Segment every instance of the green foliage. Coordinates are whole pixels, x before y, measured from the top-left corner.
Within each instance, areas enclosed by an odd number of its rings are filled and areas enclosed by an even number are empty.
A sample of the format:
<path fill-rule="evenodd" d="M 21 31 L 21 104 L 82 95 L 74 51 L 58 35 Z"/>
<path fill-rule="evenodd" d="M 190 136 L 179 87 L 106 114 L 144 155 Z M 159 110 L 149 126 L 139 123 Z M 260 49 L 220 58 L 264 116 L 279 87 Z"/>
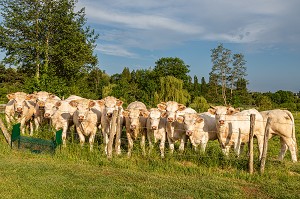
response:
<path fill-rule="evenodd" d="M 207 112 L 207 111 L 210 106 L 207 102 L 205 98 L 202 96 L 198 97 L 195 97 L 191 104 L 188 104 L 190 105 L 188 106 L 192 108 L 198 112 Z"/>

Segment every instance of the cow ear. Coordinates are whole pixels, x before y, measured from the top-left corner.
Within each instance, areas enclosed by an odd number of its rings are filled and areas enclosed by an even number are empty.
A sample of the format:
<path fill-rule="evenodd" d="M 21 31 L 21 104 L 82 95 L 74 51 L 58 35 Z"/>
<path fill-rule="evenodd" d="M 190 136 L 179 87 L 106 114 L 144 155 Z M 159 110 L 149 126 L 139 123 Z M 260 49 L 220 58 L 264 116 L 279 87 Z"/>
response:
<path fill-rule="evenodd" d="M 186 108 L 186 106 L 182 104 L 178 104 L 178 110 L 181 111 L 185 110 Z"/>
<path fill-rule="evenodd" d="M 8 94 L 6 97 L 10 100 L 14 99 L 15 98 L 15 94 L 13 92 L 12 94 Z"/>
<path fill-rule="evenodd" d="M 210 108 L 209 107 L 208 111 L 210 114 L 215 115 L 216 111 L 216 109 Z"/>
<path fill-rule="evenodd" d="M 94 107 L 96 103 L 92 100 L 90 100 L 88 106 L 90 108 Z"/>
<path fill-rule="evenodd" d="M 78 102 L 75 100 L 73 100 L 68 103 L 73 107 L 77 107 L 78 106 Z"/>
<path fill-rule="evenodd" d="M 162 111 L 165 110 L 166 110 L 166 104 L 164 103 L 159 103 L 161 104 L 157 104 L 157 108 Z"/>
<path fill-rule="evenodd" d="M 117 99 L 116 105 L 118 106 L 122 106 L 123 102 L 122 100 Z"/>
<path fill-rule="evenodd" d="M 102 98 L 101 100 L 98 100 L 97 103 L 101 106 L 102 106 L 106 103 L 105 102 Z"/>
<path fill-rule="evenodd" d="M 57 101 L 55 104 L 56 108 L 57 107 L 61 106 L 61 101 Z"/>
<path fill-rule="evenodd" d="M 143 110 L 140 112 L 141 116 L 146 117 L 148 117 L 150 113 L 148 110 Z"/>
<path fill-rule="evenodd" d="M 235 108 L 235 113 L 237 113 L 241 111 L 241 108 Z"/>
<path fill-rule="evenodd" d="M 176 116 L 176 121 L 180 123 L 183 123 L 184 119 L 184 117 L 182 116 L 178 116 L 177 118 Z"/>
<path fill-rule="evenodd" d="M 49 92 L 49 98 L 54 99 L 56 96 L 54 94 L 50 94 Z"/>
<path fill-rule="evenodd" d="M 200 123 L 204 121 L 202 117 L 198 116 L 197 115 L 196 122 L 199 123 Z"/>
<path fill-rule="evenodd" d="M 25 98 L 25 100 L 30 100 L 34 98 L 34 95 L 30 94 L 27 94 Z"/>
<path fill-rule="evenodd" d="M 167 112 L 166 111 L 162 111 L 161 114 L 162 119 L 163 118 L 167 117 Z"/>
<path fill-rule="evenodd" d="M 122 114 L 124 117 L 128 117 L 129 115 L 129 111 L 126 110 L 122 112 Z"/>

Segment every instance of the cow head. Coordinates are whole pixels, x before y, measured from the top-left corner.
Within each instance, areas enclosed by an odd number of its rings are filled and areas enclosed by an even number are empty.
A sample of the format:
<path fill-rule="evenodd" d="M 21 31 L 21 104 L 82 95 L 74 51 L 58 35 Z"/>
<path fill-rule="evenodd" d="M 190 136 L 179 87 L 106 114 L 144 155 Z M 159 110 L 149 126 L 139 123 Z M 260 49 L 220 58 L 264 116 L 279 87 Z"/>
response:
<path fill-rule="evenodd" d="M 152 130 L 157 130 L 159 125 L 160 120 L 163 112 L 164 114 L 165 112 L 166 111 L 161 111 L 157 108 L 151 108 L 149 111 L 148 119 L 150 123 L 150 126 Z"/>
<path fill-rule="evenodd" d="M 219 125 L 224 125 L 225 115 L 232 115 L 238 112 L 240 112 L 240 109 L 238 108 L 234 108 L 231 106 L 210 106 L 210 108 L 208 110 L 209 113 L 215 115 L 216 117 L 217 122 L 218 120 Z"/>
<path fill-rule="evenodd" d="M 183 121 L 185 132 L 186 130 L 186 135 L 191 136 L 196 132 L 194 131 L 203 131 L 204 123 L 204 119 L 199 115 L 195 113 L 185 113 L 183 117 Z"/>
<path fill-rule="evenodd" d="M 80 99 L 76 100 L 73 100 L 68 103 L 73 107 L 75 107 L 77 108 L 76 112 L 77 112 L 78 121 L 81 122 L 87 119 L 89 112 L 91 109 L 91 108 L 95 106 L 95 101 L 87 99 Z"/>
<path fill-rule="evenodd" d="M 51 118 L 58 109 L 62 102 L 60 101 L 55 100 L 51 99 L 47 99 L 45 102 L 44 109 L 45 109 L 44 116 L 46 118 Z"/>
<path fill-rule="evenodd" d="M 122 107 L 123 103 L 123 101 L 111 96 L 108 96 L 101 100 L 97 101 L 100 107 L 103 107 L 103 111 L 106 118 L 109 120 L 112 118 L 113 112 L 114 110 L 118 110 L 119 107 Z"/>
<path fill-rule="evenodd" d="M 15 92 L 17 93 L 8 94 L 7 97 L 9 100 L 13 100 L 14 102 L 14 111 L 19 114 L 21 114 L 23 112 L 24 106 L 27 106 L 28 104 L 28 102 L 27 101 L 32 99 L 32 95 L 29 95 L 23 92 Z"/>
<path fill-rule="evenodd" d="M 183 111 L 186 107 L 185 105 L 177 103 L 178 102 L 172 101 L 168 101 L 167 103 L 163 102 L 162 102 L 159 104 L 157 106 L 159 110 L 166 111 L 167 119 L 168 122 L 171 123 L 175 121 L 176 117 L 176 112 L 179 111 Z"/>

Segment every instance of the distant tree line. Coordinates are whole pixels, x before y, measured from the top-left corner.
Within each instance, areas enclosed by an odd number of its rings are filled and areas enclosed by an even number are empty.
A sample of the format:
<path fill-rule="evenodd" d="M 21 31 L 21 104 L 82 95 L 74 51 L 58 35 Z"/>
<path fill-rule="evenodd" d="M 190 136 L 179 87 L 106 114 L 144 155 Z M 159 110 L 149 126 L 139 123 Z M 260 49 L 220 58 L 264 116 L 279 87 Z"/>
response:
<path fill-rule="evenodd" d="M 247 89 L 248 81 L 246 77 L 246 61 L 244 55 L 240 53 L 234 54 L 222 44 L 211 50 L 212 69 L 207 83 L 204 77 L 199 78 L 189 76 L 189 67 L 179 57 L 163 57 L 156 61 L 154 66 L 147 69 L 130 70 L 129 67 L 124 67 L 122 72 L 110 76 L 98 67 L 98 58 L 94 55 L 95 43 L 99 35 L 86 25 L 85 12 L 84 8 L 76 12 L 74 10 L 77 0 L 59 0 L 55 1 L 41 0 L 1 0 L 0 5 L 1 16 L 3 20 L 0 25 L 0 48 L 5 53 L 5 57 L 0 64 L 0 103 L 7 103 L 6 95 L 13 92 L 22 91 L 29 93 L 42 90 L 54 93 L 62 98 L 73 94 L 92 99 L 100 99 L 110 95 L 120 98 L 125 102 L 124 106 L 131 102 L 136 100 L 144 102 L 148 107 L 155 107 L 159 102 L 173 100 L 187 105 L 199 111 L 206 111 L 210 104 L 229 105 L 247 108 L 253 106 L 261 110 L 279 108 L 286 108 L 290 110 L 300 110 L 300 99 L 289 91 L 281 91 L 264 93 L 254 92 L 250 93 Z"/>

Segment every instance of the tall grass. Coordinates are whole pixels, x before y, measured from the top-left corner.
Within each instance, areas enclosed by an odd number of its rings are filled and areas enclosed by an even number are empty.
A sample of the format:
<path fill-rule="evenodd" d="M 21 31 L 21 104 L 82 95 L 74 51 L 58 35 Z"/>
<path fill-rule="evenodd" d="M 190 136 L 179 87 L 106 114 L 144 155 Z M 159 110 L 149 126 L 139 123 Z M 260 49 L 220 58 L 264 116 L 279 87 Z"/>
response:
<path fill-rule="evenodd" d="M 229 157 L 225 157 L 221 151 L 217 141 L 209 142 L 205 153 L 195 152 L 190 143 L 187 143 L 184 153 L 178 153 L 178 144 L 173 155 L 169 153 L 166 143 L 166 157 L 161 160 L 158 146 L 157 144 L 150 155 L 142 156 L 139 140 L 135 141 L 132 157 L 128 158 L 126 153 L 127 149 L 126 137 L 122 135 L 122 155 L 118 156 L 114 155 L 112 159 L 108 160 L 104 152 L 104 147 L 102 143 L 102 136 L 98 133 L 96 138 L 94 150 L 90 153 L 88 143 L 81 147 L 75 134 L 68 135 L 67 147 L 57 147 L 55 154 L 35 154 L 25 150 L 12 150 L 5 141 L 2 135 L 0 135 L 0 188 L 1 198 L 57 198 L 238 198 L 298 198 L 300 194 L 300 164 L 291 162 L 290 152 L 286 154 L 284 161 L 277 161 L 280 146 L 278 138 L 270 139 L 265 174 L 259 175 L 259 168 L 257 144 L 255 141 L 255 172 L 252 176 L 248 173 L 247 150 L 238 158 L 232 152 Z M 51 139 L 54 131 L 45 126 L 35 136 L 46 139 Z M 298 147 L 300 139 L 300 127 L 296 125 Z M 295 119 L 300 119 L 298 115 Z"/>

